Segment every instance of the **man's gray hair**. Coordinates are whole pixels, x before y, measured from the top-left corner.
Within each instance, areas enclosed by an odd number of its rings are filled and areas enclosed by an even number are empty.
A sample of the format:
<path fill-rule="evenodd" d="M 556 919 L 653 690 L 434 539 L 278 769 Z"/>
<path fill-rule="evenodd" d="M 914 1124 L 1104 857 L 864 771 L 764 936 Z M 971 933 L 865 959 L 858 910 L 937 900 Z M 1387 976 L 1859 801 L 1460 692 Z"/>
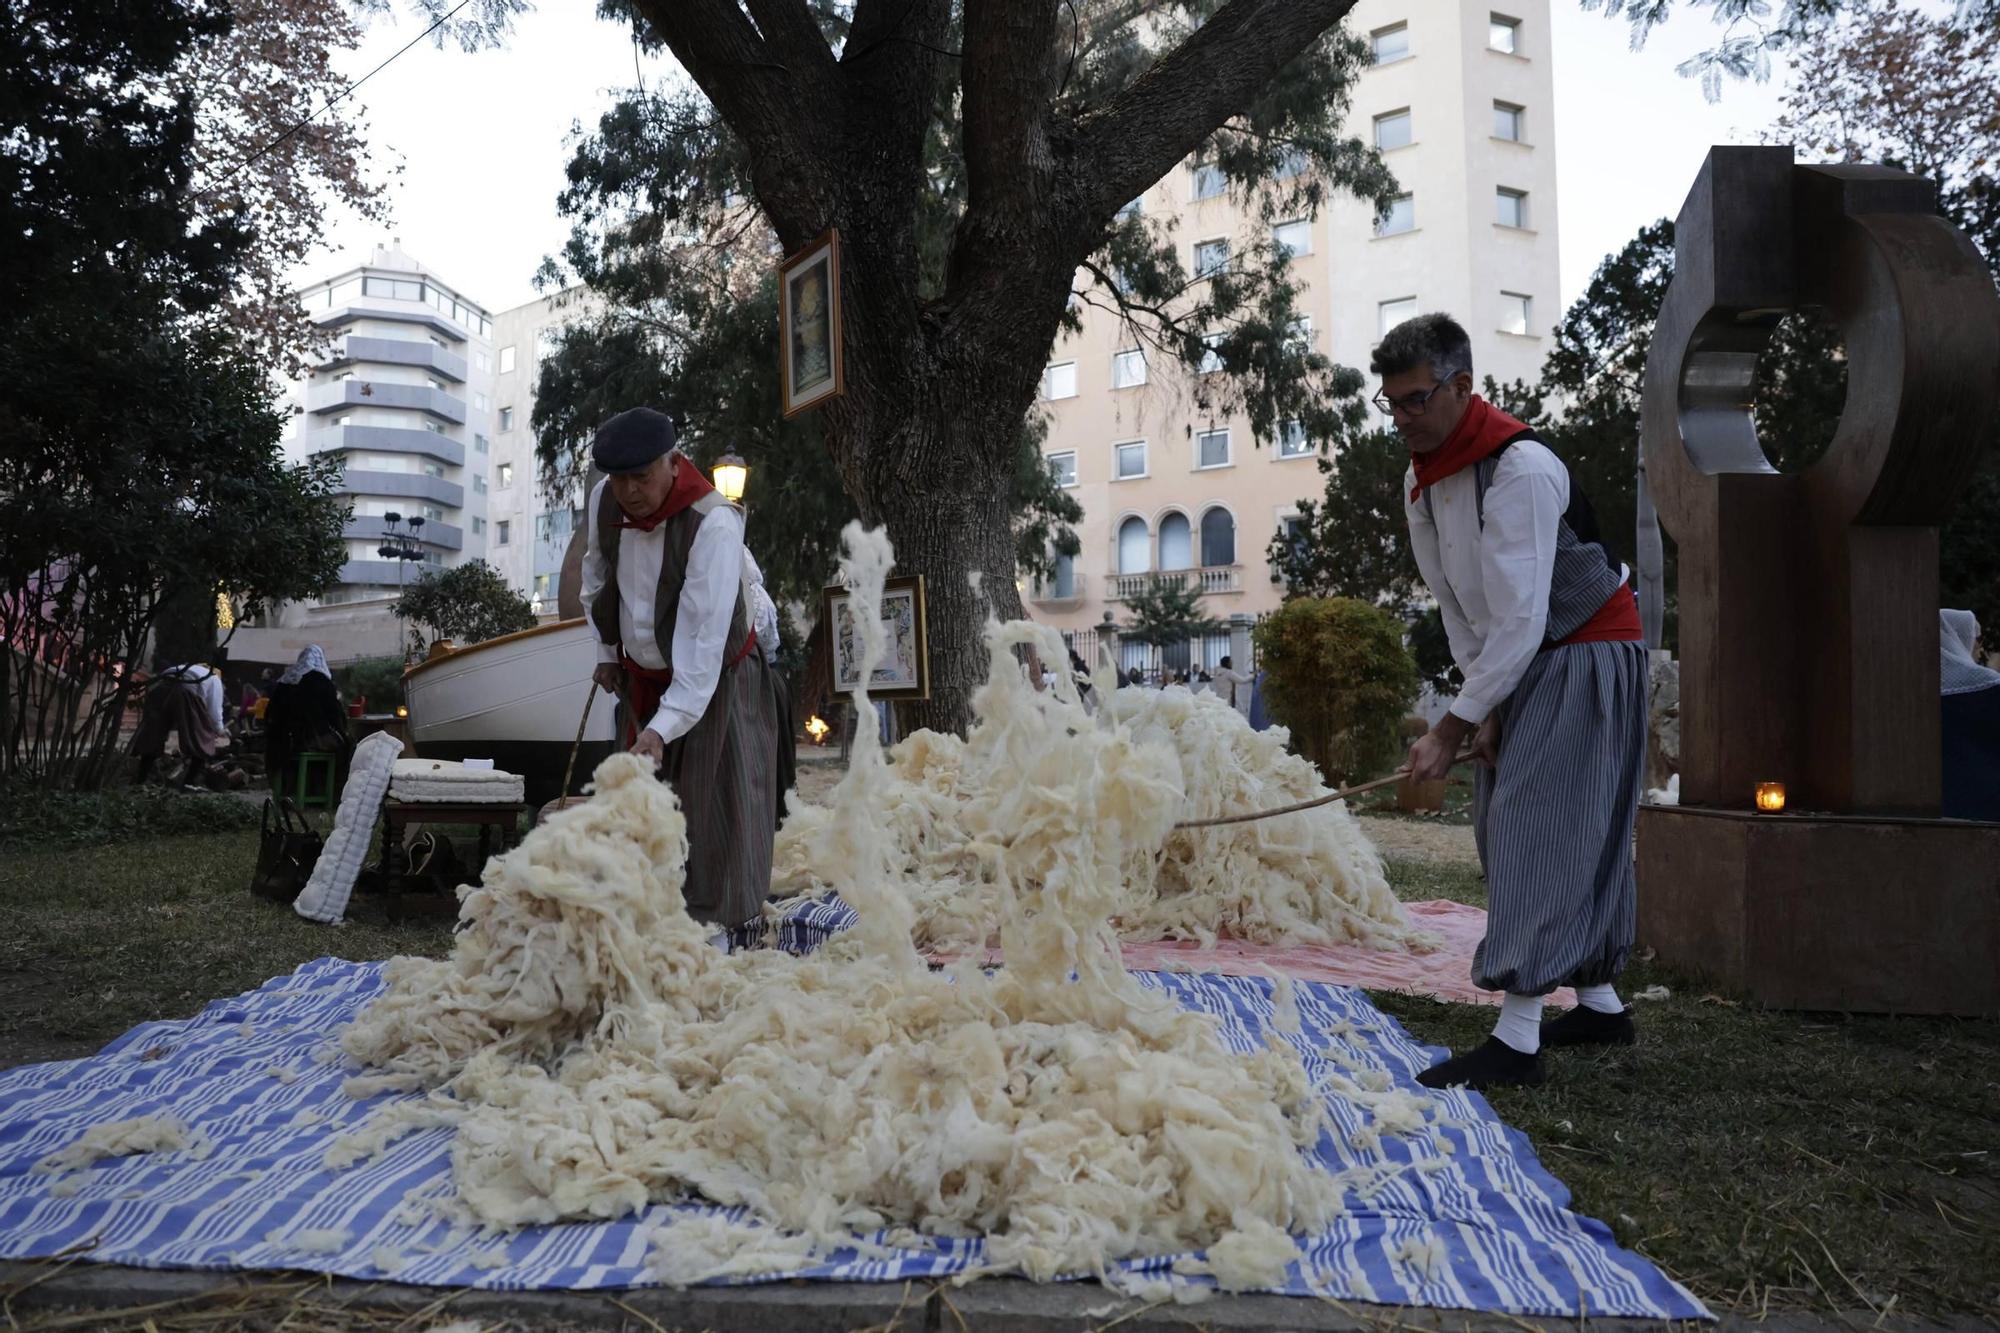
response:
<path fill-rule="evenodd" d="M 1464 328 L 1445 313 L 1431 313 L 1414 317 L 1393 327 L 1373 351 L 1370 372 L 1383 376 L 1397 375 L 1427 363 L 1439 383 L 1445 383 L 1461 372 L 1470 374 L 1473 368 L 1469 338 Z"/>

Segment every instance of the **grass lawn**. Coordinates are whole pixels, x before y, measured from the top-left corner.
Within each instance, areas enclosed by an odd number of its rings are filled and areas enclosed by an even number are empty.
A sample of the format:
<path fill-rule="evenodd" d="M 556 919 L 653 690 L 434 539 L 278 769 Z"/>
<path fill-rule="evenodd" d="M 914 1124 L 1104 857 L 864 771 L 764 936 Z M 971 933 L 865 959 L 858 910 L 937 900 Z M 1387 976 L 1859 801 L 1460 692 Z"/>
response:
<path fill-rule="evenodd" d="M 1641 1045 L 1627 1051 L 1551 1056 L 1551 1083 L 1533 1092 L 1495 1093 L 1496 1109 L 1530 1137 L 1546 1166 L 1575 1191 L 1577 1208 L 1612 1225 L 1621 1242 L 1653 1258 L 1719 1310 L 1816 1309 L 1970 1312 L 2000 1308 L 2000 1023 L 1761 1013 L 1642 963 L 1625 978 L 1625 992 L 1664 983 L 1672 998 L 1640 1005 Z M 319 927 L 247 894 L 256 834 L 240 831 L 91 848 L 0 853 L 0 1065 L 81 1055 L 144 1020 L 187 1015 L 325 953 L 360 959 L 448 948 L 445 925 Z M 1484 1038 L 1493 1015 L 1486 1009 L 1377 993 L 1374 1000 L 1424 1041 L 1461 1046 Z M 1477 875 L 1447 862 L 1392 860 L 1390 877 L 1404 897 L 1484 902 Z"/>
<path fill-rule="evenodd" d="M 1399 810 L 1397 789 L 1393 786 L 1366 793 L 1354 799 L 1351 804 L 1355 814 L 1456 825 L 1470 825 L 1472 821 L 1473 785 L 1470 766 L 1461 766 L 1448 777 L 1442 810 L 1407 812 Z"/>

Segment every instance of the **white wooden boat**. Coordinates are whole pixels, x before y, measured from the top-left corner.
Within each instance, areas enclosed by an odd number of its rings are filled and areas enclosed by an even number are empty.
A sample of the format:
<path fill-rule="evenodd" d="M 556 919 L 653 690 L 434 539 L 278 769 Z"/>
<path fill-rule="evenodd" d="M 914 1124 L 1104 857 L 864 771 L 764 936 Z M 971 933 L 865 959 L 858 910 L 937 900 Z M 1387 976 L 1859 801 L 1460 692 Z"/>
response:
<path fill-rule="evenodd" d="M 597 635 L 585 618 L 559 621 L 440 654 L 408 669 L 404 676 L 408 740 L 416 756 L 441 759 L 491 758 L 498 768 L 524 776 L 527 800 L 534 808 L 557 795 L 597 664 Z M 616 698 L 599 691 L 593 703 L 571 790 L 578 788 L 615 743 Z"/>

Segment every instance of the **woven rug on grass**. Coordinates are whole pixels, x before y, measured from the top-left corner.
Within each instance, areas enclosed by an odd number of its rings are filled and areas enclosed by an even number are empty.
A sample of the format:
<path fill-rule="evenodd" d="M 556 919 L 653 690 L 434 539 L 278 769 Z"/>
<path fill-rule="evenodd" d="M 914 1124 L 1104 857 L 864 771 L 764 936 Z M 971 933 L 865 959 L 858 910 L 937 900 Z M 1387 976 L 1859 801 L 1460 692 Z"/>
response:
<path fill-rule="evenodd" d="M 430 1129 L 400 1140 L 372 1162 L 335 1172 L 322 1165 L 327 1144 L 383 1103 L 347 1098 L 340 1066 L 316 1060 L 334 1032 L 381 990 L 381 964 L 320 959 L 238 998 L 214 1002 L 192 1019 L 143 1024 L 90 1058 L 0 1071 L 0 1258 L 25 1259 L 74 1253 L 93 1261 L 150 1267 L 214 1270 L 305 1269 L 364 1279 L 497 1289 L 607 1289 L 648 1285 L 648 1234 L 679 1212 L 742 1213 L 701 1204 L 657 1205 L 618 1222 L 558 1224 L 501 1236 L 453 1236 L 443 1220 L 398 1220 L 408 1203 L 449 1191 L 449 1129 Z M 1323 1134 L 1313 1154 L 1346 1185 L 1346 1210 L 1326 1233 L 1306 1237 L 1283 1291 L 1349 1300 L 1553 1316 L 1706 1317 L 1703 1305 L 1649 1262 L 1617 1246 L 1605 1225 L 1568 1211 L 1569 1192 L 1540 1166 L 1525 1138 L 1499 1120 L 1481 1096 L 1459 1091 L 1438 1099 L 1439 1132 L 1419 1139 L 1365 1133 L 1367 1113 L 1337 1098 L 1331 1108 L 1339 1131 Z M 1303 1030 L 1287 1036 L 1316 1078 L 1331 1068 L 1324 1054 L 1338 1044 L 1348 1064 L 1406 1086 L 1435 1056 L 1353 989 L 1305 983 L 1298 987 Z M 1273 1026 L 1269 981 L 1193 974 L 1145 973 L 1141 979 L 1189 1008 L 1215 1015 L 1224 1039 L 1242 1051 L 1260 1046 Z M 161 1113 L 178 1116 L 200 1146 L 107 1160 L 60 1178 L 33 1168 L 96 1124 Z M 982 1264 L 977 1239 L 866 1258 L 842 1249 L 758 1278 L 888 1281 L 947 1275 Z M 1136 1273 L 1165 1273 L 1176 1255 L 1123 1264 Z"/>

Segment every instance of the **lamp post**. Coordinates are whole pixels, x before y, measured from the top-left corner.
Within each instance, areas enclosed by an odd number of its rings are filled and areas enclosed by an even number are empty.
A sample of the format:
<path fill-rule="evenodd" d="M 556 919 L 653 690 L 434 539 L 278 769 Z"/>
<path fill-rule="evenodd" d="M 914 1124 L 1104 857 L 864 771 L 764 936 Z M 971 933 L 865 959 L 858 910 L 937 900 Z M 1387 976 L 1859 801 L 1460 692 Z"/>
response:
<path fill-rule="evenodd" d="M 747 462 L 731 451 L 718 459 L 712 470 L 712 477 L 717 490 L 731 503 L 739 503 L 746 489 L 748 468 Z"/>
<path fill-rule="evenodd" d="M 399 607 L 405 579 L 404 570 L 406 562 L 424 559 L 424 552 L 419 543 L 421 530 L 427 520 L 421 516 L 410 516 L 407 520 L 398 512 L 390 511 L 382 515 L 384 528 L 383 539 L 376 552 L 380 557 L 397 561 L 398 575 L 398 637 L 401 644 L 404 618 Z M 405 646 L 404 654 L 407 661 L 409 651 Z"/>

